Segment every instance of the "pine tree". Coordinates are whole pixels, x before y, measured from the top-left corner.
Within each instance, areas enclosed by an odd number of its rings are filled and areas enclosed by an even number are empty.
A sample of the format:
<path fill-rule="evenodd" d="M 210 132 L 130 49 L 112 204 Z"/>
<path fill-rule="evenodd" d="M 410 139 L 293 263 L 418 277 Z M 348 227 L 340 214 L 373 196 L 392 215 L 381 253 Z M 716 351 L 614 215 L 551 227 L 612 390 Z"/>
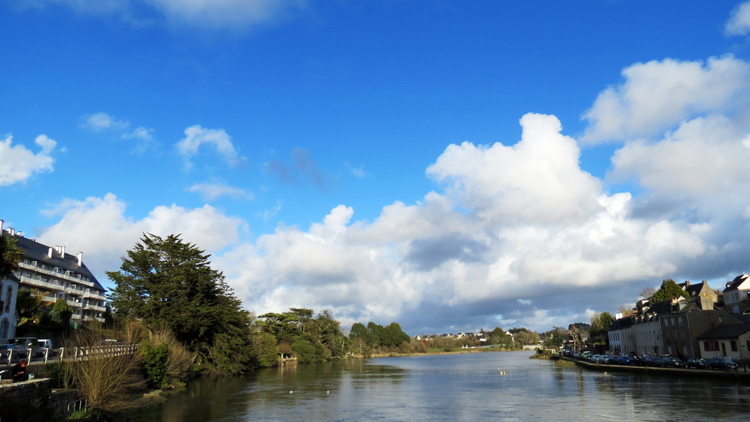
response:
<path fill-rule="evenodd" d="M 117 319 L 140 320 L 152 330 L 168 327 L 182 344 L 196 354 L 196 363 L 213 364 L 217 371 L 232 373 L 241 372 L 252 357 L 249 332 L 250 314 L 241 308 L 240 303 L 224 280 L 223 274 L 211 268 L 208 261 L 209 255 L 194 245 L 182 241 L 179 235 L 171 235 L 164 239 L 152 234 L 146 234 L 122 259 L 122 264 L 119 271 L 107 272 L 108 276 L 117 286 L 109 296 L 110 303 L 115 309 Z"/>

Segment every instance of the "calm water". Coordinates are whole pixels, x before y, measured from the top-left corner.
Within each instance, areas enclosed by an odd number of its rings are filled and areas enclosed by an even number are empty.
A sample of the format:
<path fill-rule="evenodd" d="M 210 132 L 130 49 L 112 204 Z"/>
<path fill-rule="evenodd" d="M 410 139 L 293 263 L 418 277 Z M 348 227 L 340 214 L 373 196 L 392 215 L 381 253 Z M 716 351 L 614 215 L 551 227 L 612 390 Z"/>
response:
<path fill-rule="evenodd" d="M 247 376 L 214 380 L 204 379 L 191 383 L 184 393 L 171 397 L 165 404 L 131 415 L 131 420 L 142 422 L 220 421 L 225 422 L 258 420 L 305 421 L 401 421 L 424 420 L 466 421 L 490 420 L 511 421 L 601 421 L 605 420 L 662 421 L 748 420 L 750 413 L 750 386 L 727 381 L 634 375 L 622 373 L 608 374 L 558 366 L 549 361 L 529 360 L 529 351 L 359 360 L 313 365 L 300 365 L 290 370 L 268 369 Z"/>

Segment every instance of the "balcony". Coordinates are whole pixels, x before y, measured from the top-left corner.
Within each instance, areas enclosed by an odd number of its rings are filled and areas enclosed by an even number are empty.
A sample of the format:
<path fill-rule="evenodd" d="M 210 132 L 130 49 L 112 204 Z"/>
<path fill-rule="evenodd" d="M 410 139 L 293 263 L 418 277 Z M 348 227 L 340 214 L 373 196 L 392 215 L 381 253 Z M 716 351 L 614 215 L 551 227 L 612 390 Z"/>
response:
<path fill-rule="evenodd" d="M 64 273 L 56 272 L 41 268 L 41 267 L 24 263 L 23 261 L 18 263 L 19 268 L 21 268 L 40 273 L 81 284 L 91 287 L 95 286 L 93 282 L 89 281 L 85 281 L 76 277 L 71 275 L 67 275 Z"/>
<path fill-rule="evenodd" d="M 108 299 L 99 291 L 91 291 L 87 292 L 84 292 L 83 295 L 84 298 L 88 298 L 95 299 L 103 301 L 105 301 Z"/>
<path fill-rule="evenodd" d="M 87 310 L 91 310 L 99 312 L 105 312 L 106 310 L 106 308 L 101 306 L 91 304 L 87 304 L 83 306 L 83 309 Z"/>
<path fill-rule="evenodd" d="M 22 284 L 31 285 L 40 288 L 44 290 L 53 291 L 62 291 L 66 290 L 64 286 L 57 285 L 49 282 L 39 280 L 22 275 L 20 278 Z"/>

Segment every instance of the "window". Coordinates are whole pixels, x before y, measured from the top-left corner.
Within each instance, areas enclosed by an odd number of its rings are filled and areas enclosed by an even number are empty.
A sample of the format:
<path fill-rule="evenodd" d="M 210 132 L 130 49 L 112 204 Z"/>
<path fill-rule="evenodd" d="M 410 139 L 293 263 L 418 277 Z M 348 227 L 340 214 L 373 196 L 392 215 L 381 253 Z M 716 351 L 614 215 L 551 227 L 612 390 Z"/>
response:
<path fill-rule="evenodd" d="M 681 317 L 679 320 L 679 325 L 682 326 L 684 321 Z"/>
<path fill-rule="evenodd" d="M 737 341 L 732 340 L 730 341 L 731 351 L 735 352 L 738 351 L 738 346 Z"/>
<path fill-rule="evenodd" d="M 705 341 L 704 344 L 704 351 L 719 351 L 719 342 L 717 341 Z"/>
<path fill-rule="evenodd" d="M 723 323 L 723 316 L 719 316 L 718 319 L 719 323 Z"/>
<path fill-rule="evenodd" d="M 669 319 L 665 319 L 665 324 L 667 327 L 670 326 L 670 321 Z"/>
<path fill-rule="evenodd" d="M 7 287 L 6 302 L 5 300 L 4 312 L 8 314 L 11 310 L 12 290 L 12 286 L 8 285 Z"/>

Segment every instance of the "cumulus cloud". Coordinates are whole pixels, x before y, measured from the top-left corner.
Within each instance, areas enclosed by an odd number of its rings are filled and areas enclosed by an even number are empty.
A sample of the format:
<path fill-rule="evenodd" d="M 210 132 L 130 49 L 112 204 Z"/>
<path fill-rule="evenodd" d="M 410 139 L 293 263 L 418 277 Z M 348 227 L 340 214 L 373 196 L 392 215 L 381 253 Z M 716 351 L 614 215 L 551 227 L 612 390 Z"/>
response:
<path fill-rule="evenodd" d="M 53 5 L 62 5 L 70 8 L 83 15 L 104 16 L 115 16 L 126 22 L 140 26 L 152 24 L 162 19 L 173 25 L 208 28 L 244 29 L 260 25 L 272 24 L 289 18 L 306 8 L 306 0 L 181 0 L 143 0 L 136 2 L 129 0 L 14 0 L 20 8 L 42 8 Z"/>
<path fill-rule="evenodd" d="M 199 125 L 195 125 L 185 129 L 185 138 L 181 139 L 176 145 L 178 152 L 183 156 L 187 168 L 192 167 L 191 158 L 199 153 L 202 145 L 209 145 L 231 165 L 236 164 L 244 159 L 244 157 L 239 157 L 229 135 L 222 129 L 210 129 L 204 128 Z"/>
<path fill-rule="evenodd" d="M 594 143 L 612 140 L 627 140 L 657 135 L 686 119 L 710 112 L 723 112 L 748 103 L 747 90 L 750 85 L 750 68 L 746 62 L 729 55 L 721 57 L 711 57 L 706 63 L 695 61 L 681 61 L 670 59 L 633 64 L 622 71 L 624 82 L 610 87 L 601 92 L 592 107 L 582 116 L 589 124 L 582 139 L 587 142 Z"/>
<path fill-rule="evenodd" d="M 750 160 L 750 147 L 746 146 L 747 133 L 737 127 L 725 116 L 713 115 L 705 118 L 701 117 L 683 123 L 674 131 L 667 133 L 665 137 L 657 142 L 635 141 L 627 144 L 616 152 L 612 160 L 614 167 L 611 177 L 618 179 L 625 179 L 630 176 L 636 176 L 641 185 L 653 191 L 665 194 L 675 193 L 697 195 L 723 195 L 742 192 L 750 193 L 750 168 L 747 164 Z"/>
<path fill-rule="evenodd" d="M 578 168 L 578 149 L 573 140 L 560 134 L 560 123 L 553 116 L 527 115 L 521 121 L 524 135 L 516 145 L 475 146 L 469 143 L 449 146 L 426 172 L 448 187 L 444 195 L 432 192 L 415 205 L 389 204 L 373 222 L 353 221 L 354 210 L 341 204 L 320 222 L 312 224 L 307 230 L 280 225 L 274 233 L 260 236 L 257 242 L 233 249 L 216 260 L 249 308 L 262 312 L 296 306 L 332 309 L 345 323 L 373 320 L 383 323 L 398 320 L 411 330 L 440 330 L 449 325 L 475 330 L 478 324 L 515 324 L 544 329 L 586 316 L 579 309 L 619 306 L 617 292 L 631 290 L 636 294 L 644 280 L 659 280 L 673 275 L 687 263 L 705 257 L 723 243 L 710 244 L 714 226 L 709 223 L 693 223 L 677 217 L 665 219 L 642 219 L 633 217 L 633 196 L 628 193 L 607 194 L 599 181 Z"/>
<path fill-rule="evenodd" d="M 731 13 L 729 19 L 725 26 L 725 33 L 728 35 L 746 35 L 750 30 L 750 1 L 739 4 Z"/>
<path fill-rule="evenodd" d="M 187 190 L 192 193 L 200 193 L 205 201 L 213 201 L 221 196 L 228 196 L 237 199 L 246 199 L 251 200 L 255 198 L 252 192 L 237 187 L 233 187 L 223 183 L 201 183 L 190 186 Z"/>
<path fill-rule="evenodd" d="M 66 245 L 69 251 L 84 251 L 86 264 L 98 274 L 119 268 L 121 256 L 137 242 L 144 233 L 151 233 L 163 236 L 181 233 L 184 240 L 197 244 L 200 248 L 217 252 L 239 240 L 238 232 L 244 223 L 240 219 L 225 215 L 209 205 L 193 209 L 188 209 L 176 205 L 155 207 L 147 216 L 137 221 L 125 216 L 126 204 L 111 193 L 102 198 L 89 197 L 82 201 L 68 199 L 48 210 L 47 215 L 60 215 L 59 221 L 46 229 L 37 236 L 37 240 L 45 244 L 58 245 Z"/>
<path fill-rule="evenodd" d="M 601 188 L 598 180 L 580 169 L 578 162 L 580 151 L 575 140 L 559 134 L 563 127 L 555 116 L 528 114 L 521 119 L 523 134 L 521 141 L 512 147 L 496 143 L 490 147 L 476 146 L 468 142 L 449 146 L 433 165 L 427 169 L 427 174 L 440 182 L 453 184 L 450 188 L 458 191 L 465 205 L 476 210 L 480 217 L 491 219 L 539 221 L 555 221 L 581 218 L 588 215 L 596 204 L 596 197 Z"/>
<path fill-rule="evenodd" d="M 22 145 L 12 145 L 12 136 L 8 135 L 3 141 L 0 141 L 0 186 L 9 186 L 20 182 L 24 182 L 37 173 L 53 171 L 53 166 L 54 158 L 50 155 L 56 146 L 56 142 L 45 135 L 39 135 L 34 141 L 41 149 L 38 153 L 34 153 Z"/>
<path fill-rule="evenodd" d="M 247 308 L 260 313 L 298 307 L 329 309 L 347 326 L 356 321 L 386 323 L 398 320 L 409 333 L 442 331 L 453 326 L 456 331 L 498 326 L 523 326 L 542 330 L 589 318 L 591 311 L 613 311 L 646 286 L 668 277 L 718 278 L 744 263 L 750 229 L 736 223 L 750 213 L 744 170 L 731 168 L 716 176 L 723 165 L 734 166 L 729 157 L 743 162 L 746 134 L 725 117 L 715 116 L 690 120 L 655 142 L 626 143 L 613 160 L 618 177 L 636 177 L 648 192 L 642 196 L 606 192 L 604 183 L 579 168 L 579 148 L 574 140 L 561 134 L 561 124 L 554 116 L 528 114 L 521 119 L 522 135 L 519 142 L 484 146 L 467 143 L 448 146 L 426 173 L 444 187 L 444 192 L 430 192 L 415 204 L 394 203 L 384 206 L 374 221 L 356 221 L 354 209 L 343 204 L 332 208 L 328 215 L 304 228 L 279 223 L 274 232 L 261 235 L 251 242 L 237 242 L 245 222 L 209 206 L 190 210 L 175 205 L 157 207 L 140 221 L 126 217 L 124 203 L 113 195 L 63 203 L 50 212 L 63 217 L 38 238 L 47 244 L 65 243 L 74 250 L 84 250 L 100 270 L 118 267 L 120 257 L 144 232 L 184 234 L 185 239 L 215 253 L 213 265 L 222 271 Z M 668 176 L 692 165 L 690 149 L 720 162 L 692 180 Z M 680 207 L 655 214 L 641 211 L 656 200 L 651 197 L 682 200 Z M 706 206 L 706 195 L 721 191 L 709 203 L 739 188 L 735 207 Z M 688 165 L 670 158 L 685 155 Z M 685 203 L 694 213 L 684 214 Z M 212 191 L 195 187 L 197 193 Z M 657 166 L 661 156 L 665 168 Z"/>

